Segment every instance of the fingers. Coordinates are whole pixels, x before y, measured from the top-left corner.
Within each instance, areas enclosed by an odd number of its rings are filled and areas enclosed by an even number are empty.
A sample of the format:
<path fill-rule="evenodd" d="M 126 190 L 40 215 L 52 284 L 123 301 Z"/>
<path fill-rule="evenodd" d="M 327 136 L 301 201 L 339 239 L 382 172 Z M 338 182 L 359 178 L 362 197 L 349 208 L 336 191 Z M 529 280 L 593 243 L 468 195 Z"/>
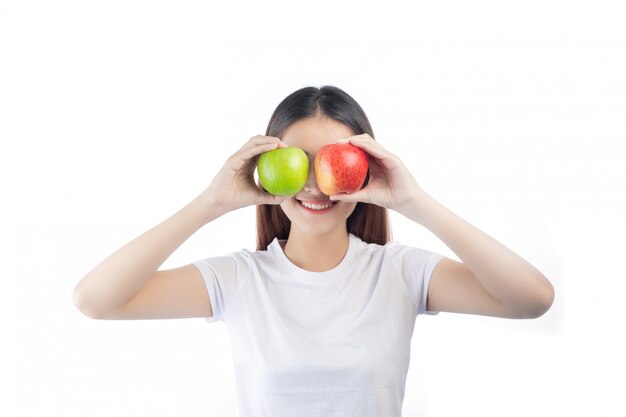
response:
<path fill-rule="evenodd" d="M 282 203 L 284 201 L 292 197 L 290 196 L 278 196 L 272 195 L 266 192 L 262 192 L 262 196 L 260 197 L 260 201 L 256 204 L 278 205 Z"/>
<path fill-rule="evenodd" d="M 277 148 L 286 146 L 279 138 L 268 136 L 257 135 L 253 137 L 247 142 L 242 147 L 238 152 L 231 156 L 231 160 L 234 164 L 232 169 L 240 169 L 252 158 L 260 154 Z"/>
<path fill-rule="evenodd" d="M 239 159 L 248 160 L 259 154 L 275 149 L 280 145 L 274 141 L 269 143 L 263 143 L 252 146 L 242 150 L 237 155 Z"/>
<path fill-rule="evenodd" d="M 374 157 L 380 159 L 385 159 L 396 158 L 396 156 L 391 153 L 384 148 L 369 135 L 367 134 L 363 134 L 341 139 L 337 143 L 350 143 L 362 149 Z"/>
<path fill-rule="evenodd" d="M 251 138 L 240 148 L 238 152 L 246 149 L 250 147 L 266 143 L 282 143 L 280 139 L 276 137 L 260 135 L 256 135 Z"/>
<path fill-rule="evenodd" d="M 258 147 L 272 144 L 276 145 L 275 147 L 283 145 L 284 147 L 284 143 L 278 138 L 269 136 L 256 135 L 247 141 L 234 155 L 250 155 L 249 150 Z"/>
<path fill-rule="evenodd" d="M 351 203 L 361 202 L 370 203 L 371 199 L 368 190 L 362 189 L 358 191 L 350 194 L 346 193 L 328 196 L 331 201 L 339 201 Z"/>

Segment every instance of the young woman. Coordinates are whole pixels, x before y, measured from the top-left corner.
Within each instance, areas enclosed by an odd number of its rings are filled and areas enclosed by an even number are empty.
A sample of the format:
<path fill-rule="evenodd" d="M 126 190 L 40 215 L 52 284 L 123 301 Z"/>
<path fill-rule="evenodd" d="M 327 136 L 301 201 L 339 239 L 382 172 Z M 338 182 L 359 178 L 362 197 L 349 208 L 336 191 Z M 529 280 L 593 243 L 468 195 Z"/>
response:
<path fill-rule="evenodd" d="M 180 211 L 118 250 L 89 272 L 75 288 L 75 304 L 85 315 L 98 319 L 151 319 L 205 317 L 208 322 L 225 321 L 232 341 L 241 417 L 278 416 L 400 416 L 416 315 L 450 312 L 513 318 L 538 318 L 550 308 L 554 295 L 553 287 L 543 274 L 515 253 L 445 208 L 420 187 L 399 158 L 377 143 L 367 117 L 356 101 L 338 87 L 302 88 L 283 99 L 271 117 L 265 136 L 254 136 L 229 158 L 208 187 Z M 257 205 L 257 250 L 210 257 L 170 271 L 157 269 L 183 242 L 204 225 L 226 213 L 250 205 Z M 353 194 L 325 196 L 316 185 L 312 160 L 322 145 L 347 141 L 368 153 L 369 171 L 364 187 Z M 294 196 L 271 196 L 253 181 L 258 155 L 283 146 L 297 146 L 309 154 L 311 170 L 306 186 Z M 429 229 L 463 261 L 459 262 L 427 250 L 391 242 L 386 210 L 394 210 Z"/>

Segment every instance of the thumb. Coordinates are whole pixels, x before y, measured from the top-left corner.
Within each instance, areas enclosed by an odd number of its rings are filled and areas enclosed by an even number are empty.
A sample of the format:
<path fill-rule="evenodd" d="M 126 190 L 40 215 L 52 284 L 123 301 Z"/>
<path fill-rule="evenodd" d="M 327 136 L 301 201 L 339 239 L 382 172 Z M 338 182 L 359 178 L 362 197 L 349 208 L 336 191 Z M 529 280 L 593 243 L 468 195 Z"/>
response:
<path fill-rule="evenodd" d="M 366 190 L 362 189 L 353 193 L 345 193 L 333 195 L 329 197 L 331 201 L 341 201 L 350 203 L 357 202 L 369 202 L 369 194 Z"/>
<path fill-rule="evenodd" d="M 289 196 L 272 195 L 268 193 L 264 193 L 264 194 L 260 199 L 259 203 L 257 204 L 277 205 L 281 204 L 284 201 L 292 197 L 290 196 Z"/>

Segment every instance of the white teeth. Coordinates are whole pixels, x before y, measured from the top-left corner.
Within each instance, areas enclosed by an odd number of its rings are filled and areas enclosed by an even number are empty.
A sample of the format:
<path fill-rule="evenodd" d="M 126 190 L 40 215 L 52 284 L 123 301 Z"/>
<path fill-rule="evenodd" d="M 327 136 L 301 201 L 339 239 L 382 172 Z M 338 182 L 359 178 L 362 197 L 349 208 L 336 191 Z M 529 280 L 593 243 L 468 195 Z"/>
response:
<path fill-rule="evenodd" d="M 301 201 L 300 203 L 305 207 L 310 209 L 319 210 L 323 210 L 328 208 L 332 206 L 333 204 L 334 203 L 322 204 L 312 204 L 304 202 Z"/>

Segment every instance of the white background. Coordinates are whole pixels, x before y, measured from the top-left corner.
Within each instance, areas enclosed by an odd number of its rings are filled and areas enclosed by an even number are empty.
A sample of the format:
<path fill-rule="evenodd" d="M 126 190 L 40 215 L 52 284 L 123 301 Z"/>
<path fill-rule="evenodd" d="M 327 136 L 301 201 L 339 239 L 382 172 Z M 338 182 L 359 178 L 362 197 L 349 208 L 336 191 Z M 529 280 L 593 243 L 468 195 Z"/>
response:
<path fill-rule="evenodd" d="M 404 416 L 624 416 L 624 271 L 623 262 L 626 202 L 623 142 L 626 138 L 626 3 L 619 1 L 490 1 L 382 2 L 346 1 L 284 2 L 118 1 L 0 1 L 0 188 L 2 195 L 0 223 L 0 416 L 40 416 L 236 416 L 236 397 L 228 333 L 223 323 L 208 324 L 202 319 L 139 321 L 96 321 L 83 316 L 72 303 L 73 287 L 94 266 L 118 248 L 176 212 L 206 187 L 226 159 L 254 134 L 264 134 L 271 112 L 285 96 L 304 86 L 338 85 L 364 107 L 379 143 L 400 156 L 425 190 L 455 213 L 508 246 L 541 270 L 556 287 L 553 309 L 537 320 L 512 320 L 453 314 L 417 318 L 404 409 Z M 192 236 L 161 267 L 174 267 L 255 245 L 254 207 L 224 215 Z M 423 247 L 456 259 L 455 254 L 424 227 L 392 213 L 393 238 L 405 244 Z"/>

